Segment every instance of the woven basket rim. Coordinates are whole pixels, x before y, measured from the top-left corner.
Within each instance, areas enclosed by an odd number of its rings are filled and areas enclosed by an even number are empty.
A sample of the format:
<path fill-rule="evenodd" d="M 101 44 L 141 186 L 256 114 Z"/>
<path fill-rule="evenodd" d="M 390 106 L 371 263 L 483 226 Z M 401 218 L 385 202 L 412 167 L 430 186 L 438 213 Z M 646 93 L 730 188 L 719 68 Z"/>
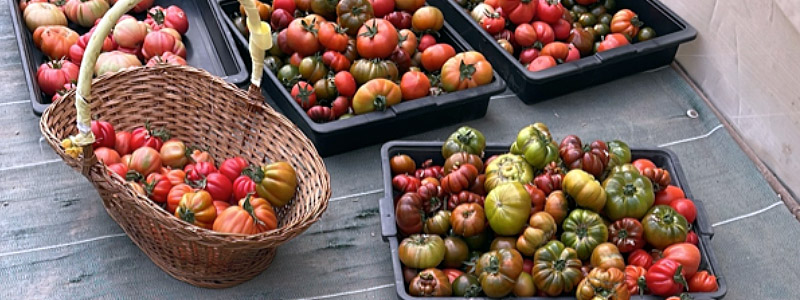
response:
<path fill-rule="evenodd" d="M 137 196 L 133 198 L 139 206 L 155 212 L 155 216 L 163 221 L 173 224 L 176 228 L 197 233 L 200 240 L 217 242 L 221 241 L 237 243 L 258 243 L 268 239 L 282 243 L 289 240 L 302 233 L 312 224 L 318 220 L 327 208 L 331 194 L 330 187 L 330 176 L 324 163 L 314 147 L 314 153 L 322 167 L 322 176 L 323 180 L 319 198 L 313 201 L 312 209 L 304 216 L 275 229 L 261 233 L 252 235 L 217 232 L 197 226 L 176 218 L 167 211 L 145 196 L 134 191 L 119 175 L 114 173 L 102 162 L 97 161 L 91 167 L 95 172 L 101 170 L 113 183 L 114 188 L 131 191 Z M 157 72 L 162 71 L 194 73 L 201 80 L 210 84 L 220 85 L 227 90 L 235 94 L 237 98 L 248 99 L 248 93 L 229 83 L 203 70 L 188 66 L 181 66 L 160 64 L 155 66 L 140 66 L 122 69 L 118 72 L 105 74 L 94 79 L 92 85 L 99 84 L 108 79 L 130 75 L 143 69 L 148 72 Z M 75 158 L 69 157 L 60 145 L 61 140 L 55 135 L 47 125 L 47 121 L 51 118 L 60 117 L 59 112 L 54 112 L 55 108 L 68 102 L 73 103 L 76 91 L 73 89 L 51 104 L 42 114 L 40 121 L 40 128 L 44 137 L 59 156 L 75 169 L 77 165 L 81 165 L 85 155 Z M 284 116 L 271 108 L 263 101 L 248 101 L 253 105 L 261 106 L 265 113 L 277 118 L 274 122 L 284 122 L 290 125 L 303 139 L 308 139 L 296 126 Z M 291 201 L 299 201 L 296 194 Z"/>

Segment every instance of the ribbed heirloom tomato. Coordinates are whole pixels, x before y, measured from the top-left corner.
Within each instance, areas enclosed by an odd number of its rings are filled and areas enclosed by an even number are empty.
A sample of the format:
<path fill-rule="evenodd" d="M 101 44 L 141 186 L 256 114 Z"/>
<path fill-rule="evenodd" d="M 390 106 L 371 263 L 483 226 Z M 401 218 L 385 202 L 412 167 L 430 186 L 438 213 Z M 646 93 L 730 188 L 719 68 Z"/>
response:
<path fill-rule="evenodd" d="M 317 34 L 319 29 L 319 25 L 314 17 L 307 17 L 305 18 L 299 18 L 292 21 L 288 26 L 287 37 L 288 46 L 293 50 L 303 56 L 311 55 L 319 51 L 320 47 L 320 43 Z"/>
<path fill-rule="evenodd" d="M 507 14 L 509 21 L 514 24 L 523 24 L 528 23 L 533 20 L 534 15 L 536 14 L 538 1 L 536 0 L 500 0 L 498 3 L 503 12 Z"/>
<path fill-rule="evenodd" d="M 131 147 L 130 143 L 131 137 L 131 133 L 126 131 L 120 131 L 116 133 L 115 138 L 115 142 L 113 148 L 121 155 L 126 155 L 131 153 L 133 149 Z"/>
<path fill-rule="evenodd" d="M 219 172 L 225 176 L 232 181 L 236 180 L 248 166 L 248 162 L 244 158 L 236 156 L 238 157 L 229 158 L 222 162 L 219 167 Z M 242 199 L 245 197 L 239 197 L 236 199 Z"/>
<path fill-rule="evenodd" d="M 167 202 L 168 195 L 173 186 L 167 178 L 161 174 L 157 173 L 153 173 L 148 175 L 144 187 L 146 193 L 149 198 L 154 201 L 158 203 L 163 203 Z"/>
<path fill-rule="evenodd" d="M 256 188 L 258 196 L 267 200 L 274 206 L 279 207 L 285 205 L 294 197 L 297 186 L 297 176 L 293 167 L 286 162 L 281 162 L 272 163 L 262 167 L 260 173 L 256 172 L 256 178 L 261 180 L 253 180 L 257 183 Z"/>
<path fill-rule="evenodd" d="M 165 27 L 175 29 L 179 34 L 183 35 L 188 31 L 189 23 L 185 13 L 179 6 L 171 5 L 165 9 L 160 6 L 155 6 L 149 10 L 147 19 L 144 21 L 154 30 L 158 30 Z"/>
<path fill-rule="evenodd" d="M 630 44 L 627 38 L 623 34 L 617 33 L 613 33 L 606 36 L 604 40 L 601 42 L 597 48 L 597 52 L 601 52 L 606 51 L 626 45 Z"/>
<path fill-rule="evenodd" d="M 344 51 L 346 49 L 348 40 L 347 29 L 340 26 L 336 23 L 332 22 L 324 22 L 320 24 L 318 34 L 320 43 L 327 49 L 340 52 Z"/>
<path fill-rule="evenodd" d="M 28 2 L 20 2 L 21 9 L 23 12 L 23 16 L 27 27 L 31 32 L 42 26 L 53 25 L 58 25 L 67 26 L 67 19 L 60 8 L 44 0 L 36 0 L 39 2 L 28 1 Z M 21 6 L 25 3 L 24 8 Z"/>
<path fill-rule="evenodd" d="M 201 190 L 196 192 L 188 192 L 183 195 L 175 212 L 175 216 L 182 220 L 206 229 L 211 229 L 216 217 L 216 209 L 213 204 L 213 201 L 210 194 L 205 191 Z"/>
<path fill-rule="evenodd" d="M 135 171 L 139 173 L 143 176 L 146 176 L 152 173 L 156 172 L 162 168 L 162 164 L 159 152 L 154 149 L 150 147 L 143 147 L 134 151 L 131 157 L 129 164 L 129 169 Z"/>
<path fill-rule="evenodd" d="M 256 234 L 268 231 L 277 228 L 277 219 L 275 211 L 268 201 L 262 198 L 254 198 L 248 194 L 245 198 L 240 200 L 237 206 L 232 206 L 224 210 L 216 219 L 213 223 L 213 230 L 220 232 L 246 234 Z"/>
<path fill-rule="evenodd" d="M 360 87 L 353 98 L 353 110 L 355 114 L 361 114 L 374 111 L 383 111 L 387 108 L 400 102 L 401 100 L 401 91 L 399 86 L 390 80 L 380 78 L 371 80 Z"/>
<path fill-rule="evenodd" d="M 370 19 L 358 30 L 358 34 L 356 40 L 356 47 L 359 55 L 364 58 L 385 58 L 391 55 L 398 43 L 398 32 L 390 22 L 383 19 Z"/>
<path fill-rule="evenodd" d="M 59 59 L 68 56 L 70 47 L 78 42 L 79 36 L 76 32 L 66 26 L 56 25 L 49 25 L 47 26 L 39 26 L 33 33 L 33 39 L 36 46 L 44 54 L 52 59 Z"/>
<path fill-rule="evenodd" d="M 90 27 L 94 25 L 96 20 L 100 19 L 109 9 L 110 7 L 107 1 L 103 0 L 68 0 L 63 9 L 68 19 L 73 22 L 78 24 L 83 27 Z"/>
<path fill-rule="evenodd" d="M 468 51 L 457 54 L 446 61 L 441 70 L 441 84 L 443 89 L 448 92 L 456 91 L 483 85 L 491 82 L 493 77 L 492 65 L 486 60 L 482 54 L 474 51 Z"/>
<path fill-rule="evenodd" d="M 184 194 L 195 191 L 192 187 L 186 184 L 179 184 L 172 187 L 169 192 L 167 196 L 167 209 L 169 212 L 174 214 Z"/>
<path fill-rule="evenodd" d="M 59 59 L 42 64 L 37 71 L 37 81 L 42 91 L 47 95 L 54 95 L 66 85 L 77 80 L 77 76 L 79 69 L 77 65 L 67 60 Z"/>

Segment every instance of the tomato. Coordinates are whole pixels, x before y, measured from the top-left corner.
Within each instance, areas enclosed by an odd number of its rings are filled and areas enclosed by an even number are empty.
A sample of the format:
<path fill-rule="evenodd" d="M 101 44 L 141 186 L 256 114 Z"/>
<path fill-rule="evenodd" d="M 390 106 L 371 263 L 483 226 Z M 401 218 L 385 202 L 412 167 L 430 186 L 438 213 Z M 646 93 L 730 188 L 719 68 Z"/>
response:
<path fill-rule="evenodd" d="M 217 216 L 219 216 L 223 213 L 225 209 L 229 208 L 231 206 L 228 202 L 218 201 L 213 201 L 212 203 L 214 206 L 215 207 Z"/>
<path fill-rule="evenodd" d="M 690 277 L 688 282 L 688 286 L 689 292 L 715 292 L 718 290 L 718 286 L 716 276 L 712 275 L 706 271 L 701 271 Z"/>
<path fill-rule="evenodd" d="M 337 72 L 349 70 L 350 66 L 350 61 L 342 54 L 338 52 L 334 51 L 326 51 L 322 57 L 322 62 L 326 65 L 330 67 L 331 71 Z M 331 78 L 331 84 L 333 84 L 333 78 Z M 322 80 L 325 78 L 321 78 L 316 81 Z M 301 62 L 301 68 L 304 66 Z"/>
<path fill-rule="evenodd" d="M 303 57 L 299 65 L 299 71 L 301 76 L 311 82 L 315 82 L 321 79 L 327 75 L 329 70 L 326 66 L 325 58 L 324 59 L 318 55 Z M 339 68 L 342 68 L 345 63 L 349 68 L 349 61 L 340 54 L 337 52 L 329 51 L 325 53 L 331 53 L 326 57 L 327 61 L 327 64 L 334 65 Z M 339 54 L 339 56 L 335 55 Z"/>
<path fill-rule="evenodd" d="M 401 102 L 401 94 L 400 87 L 392 81 L 385 79 L 372 79 L 360 87 L 353 98 L 352 103 L 354 114 L 361 114 L 373 111 L 384 111 L 386 108 Z"/>
<path fill-rule="evenodd" d="M 310 10 L 314 13 L 319 15 L 324 18 L 331 19 L 335 19 L 337 16 L 336 11 L 336 7 L 339 1 L 335 0 L 310 0 Z M 306 0 L 302 0 L 302 2 L 306 2 Z"/>
<path fill-rule="evenodd" d="M 174 186 L 183 183 L 185 183 L 186 175 L 186 174 L 183 170 L 179 169 L 173 169 L 175 170 L 170 170 L 164 174 L 169 182 Z"/>
<path fill-rule="evenodd" d="M 199 181 L 207 176 L 212 173 L 218 172 L 217 168 L 215 167 L 213 163 L 205 162 L 198 162 L 194 164 L 188 164 L 183 168 L 186 174 L 186 178 L 190 181 Z"/>
<path fill-rule="evenodd" d="M 639 31 L 639 28 L 644 24 L 639 19 L 637 14 L 629 9 L 621 9 L 614 14 L 610 24 L 611 32 L 614 33 L 620 33 L 632 38 L 636 37 Z"/>
<path fill-rule="evenodd" d="M 165 31 L 157 31 L 152 31 L 146 36 L 142 45 L 142 53 L 146 61 L 155 56 L 160 56 L 167 52 L 170 52 L 182 57 L 186 57 L 186 49 L 183 43 L 172 35 Z"/>
<path fill-rule="evenodd" d="M 574 198 L 578 206 L 588 208 L 596 212 L 601 211 L 606 204 L 607 196 L 606 192 L 599 182 L 597 182 L 591 174 L 579 169 L 570 170 L 564 177 L 563 182 L 563 189 L 566 193 Z"/>
<path fill-rule="evenodd" d="M 489 163 L 485 169 L 486 173 L 485 189 L 490 192 L 497 187 L 504 183 L 512 182 L 525 183 L 530 182 L 533 176 L 533 170 L 529 164 L 527 164 L 523 157 L 513 154 L 503 154 Z"/>
<path fill-rule="evenodd" d="M 694 245 L 698 245 L 699 241 L 699 237 L 698 236 L 695 232 L 690 230 L 687 234 L 686 243 L 690 243 Z"/>
<path fill-rule="evenodd" d="M 366 21 L 372 19 L 374 16 L 374 8 L 368 0 L 341 0 L 337 6 L 336 10 L 338 17 L 338 24 L 339 24 L 347 29 L 347 33 L 352 36 L 359 34 L 359 30 Z"/>
<path fill-rule="evenodd" d="M 492 68 L 491 64 L 486 60 L 482 54 L 474 51 L 467 51 L 458 54 L 447 60 L 442 67 L 441 76 L 441 84 L 443 89 L 448 92 L 466 89 L 490 83 L 493 77 Z"/>
<path fill-rule="evenodd" d="M 639 32 L 636 37 L 639 42 L 647 41 L 652 39 L 656 37 L 656 33 L 654 29 L 650 27 L 643 27 Z"/>
<path fill-rule="evenodd" d="M 150 124 L 146 122 L 144 127 L 140 127 L 133 130 L 131 135 L 130 144 L 131 149 L 137 149 L 145 146 L 150 147 L 156 150 L 160 150 L 163 144 L 163 140 L 168 140 L 170 136 L 169 132 L 165 128 L 155 129 L 156 130 L 151 129 Z"/>
<path fill-rule="evenodd" d="M 37 48 L 41 50 L 43 54 L 53 59 L 60 59 L 69 55 L 69 50 L 72 45 L 76 44 L 79 38 L 78 34 L 73 30 L 61 25 L 47 25 L 38 27 L 34 32 L 32 37 Z"/>
<path fill-rule="evenodd" d="M 539 49 L 533 48 L 528 48 L 521 50 L 519 57 L 519 61 L 524 65 L 527 65 L 539 57 L 540 52 Z"/>
<path fill-rule="evenodd" d="M 625 276 L 625 282 L 629 291 L 630 295 L 643 295 L 646 289 L 646 281 L 645 276 L 647 272 L 647 269 L 640 266 L 634 265 L 629 265 L 624 268 Z"/>
<path fill-rule="evenodd" d="M 579 49 L 572 44 L 571 43 L 568 47 L 569 51 L 566 60 L 565 58 L 565 62 L 569 62 L 578 60 L 582 57 L 579 56 L 581 55 Z"/>
<path fill-rule="evenodd" d="M 544 46 L 541 51 L 540 55 L 553 57 L 556 61 L 561 63 L 565 62 L 569 53 L 569 47 L 567 44 L 560 42 L 553 42 Z"/>
<path fill-rule="evenodd" d="M 423 209 L 426 213 L 430 213 L 431 211 L 435 211 L 432 216 L 427 218 L 423 226 L 423 232 L 429 234 L 434 234 L 443 235 L 447 234 L 450 229 L 450 224 L 451 212 L 446 210 L 437 210 L 442 207 L 442 200 L 439 199 L 440 193 L 436 193 L 438 186 L 423 185 L 418 193 L 423 198 Z M 433 189 L 427 190 L 425 189 L 429 187 L 433 187 Z"/>
<path fill-rule="evenodd" d="M 180 34 L 183 35 L 188 31 L 189 23 L 185 13 L 182 9 L 175 5 L 171 5 L 165 9 L 159 6 L 155 6 L 148 11 L 148 15 L 145 22 L 149 24 L 154 31 L 162 28 L 171 28 L 175 30 Z"/>
<path fill-rule="evenodd" d="M 443 15 L 441 11 L 437 8 L 433 6 L 425 6 L 420 8 L 413 13 L 412 20 L 412 27 L 415 31 L 422 32 L 438 31 L 442 28 L 444 21 Z"/>
<path fill-rule="evenodd" d="M 450 224 L 451 224 L 453 233 L 465 237 L 469 237 L 477 235 L 484 231 L 485 225 L 485 216 L 483 207 L 477 203 L 465 203 L 457 206 L 451 214 Z"/>
<path fill-rule="evenodd" d="M 274 0 L 273 2 L 272 0 L 273 7 L 277 12 L 277 9 L 282 9 L 288 12 L 294 12 L 296 8 L 296 4 L 295 4 L 294 0 Z"/>
<path fill-rule="evenodd" d="M 532 271 L 533 279 L 537 289 L 547 295 L 553 296 L 557 296 L 565 292 L 571 292 L 578 284 L 582 276 L 581 271 L 582 265 L 577 253 L 574 249 L 565 247 L 560 241 L 550 241 L 537 250 L 533 258 L 534 265 Z"/>
<path fill-rule="evenodd" d="M 622 271 L 625 267 L 624 259 L 620 253 L 619 250 L 613 243 L 606 242 L 598 245 L 592 252 L 590 260 L 592 266 L 599 269 L 606 269 L 615 268 Z"/>
<path fill-rule="evenodd" d="M 427 48 L 436 44 L 436 40 L 432 35 L 428 34 L 423 34 L 419 41 L 418 48 L 419 53 L 420 52 L 424 52 Z"/>
<path fill-rule="evenodd" d="M 179 140 L 175 139 L 171 139 L 163 144 L 160 150 L 160 154 L 162 159 L 162 163 L 166 166 L 177 168 L 183 168 L 189 160 L 189 158 L 187 155 L 187 148 L 185 144 Z"/>
<path fill-rule="evenodd" d="M 334 118 L 338 118 L 348 113 L 350 106 L 350 101 L 348 97 L 343 96 L 339 96 L 334 99 L 331 105 L 331 111 Z"/>
<path fill-rule="evenodd" d="M 537 10 L 537 0 L 499 0 L 498 3 L 500 7 L 507 14 L 509 21 L 514 24 L 523 24 L 531 22 Z"/>
<path fill-rule="evenodd" d="M 102 147 L 113 148 L 115 145 L 115 141 L 116 135 L 112 124 L 108 122 L 102 121 L 92 121 L 91 124 L 92 133 L 93 133 L 95 137 L 95 141 L 92 145 L 93 147 L 98 148 Z"/>
<path fill-rule="evenodd" d="M 552 238 L 553 238 L 557 230 L 557 226 L 554 218 L 546 212 L 537 212 L 531 216 L 528 222 L 529 227 L 526 228 L 516 241 L 516 247 L 524 256 L 532 256 L 538 248 L 542 246 Z"/>
<path fill-rule="evenodd" d="M 248 166 L 248 162 L 244 158 L 236 156 L 238 157 L 229 158 L 222 162 L 219 167 L 219 172 L 232 181 L 236 180 Z M 242 199 L 245 197 L 239 197 L 236 199 Z"/>
<path fill-rule="evenodd" d="M 556 190 L 551 193 L 547 196 L 544 208 L 544 211 L 548 213 L 553 216 L 557 224 L 561 224 L 564 219 L 566 218 L 568 209 L 569 209 L 568 204 L 566 197 L 562 191 Z"/>
<path fill-rule="evenodd" d="M 462 263 L 468 259 L 469 250 L 467 245 L 461 238 L 454 236 L 449 236 L 444 239 L 445 253 L 442 263 L 443 266 L 453 268 L 461 267 Z M 456 278 L 452 278 L 453 280 Z"/>
<path fill-rule="evenodd" d="M 526 23 L 521 25 L 517 26 L 514 32 L 515 40 L 517 44 L 523 47 L 528 47 L 533 46 L 537 39 L 536 31 L 534 29 L 532 25 Z"/>
<path fill-rule="evenodd" d="M 120 21 L 115 25 L 112 35 L 114 42 L 123 47 L 130 48 L 135 48 L 141 45 L 147 35 L 149 27 L 143 22 L 138 21 L 135 19 L 127 19 Z"/>
<path fill-rule="evenodd" d="M 118 50 L 109 52 L 101 53 L 97 59 L 97 63 L 94 68 L 95 76 L 99 76 L 108 73 L 114 73 L 126 68 L 141 66 L 141 62 L 137 56 L 135 55 Z M 134 49 L 133 52 L 141 52 L 137 49 Z"/>
<path fill-rule="evenodd" d="M 392 25 L 399 30 L 407 29 L 411 28 L 412 24 L 412 16 L 410 13 L 403 11 L 393 11 L 382 17 L 386 20 L 393 24 Z"/>
<path fill-rule="evenodd" d="M 288 46 L 294 51 L 303 56 L 308 56 L 318 52 L 321 46 L 317 35 L 319 24 L 316 23 L 316 19 L 305 17 L 307 18 L 299 18 L 292 21 L 288 26 L 287 37 Z"/>
<path fill-rule="evenodd" d="M 397 200 L 395 208 L 396 223 L 399 231 L 405 235 L 422 232 L 423 228 L 423 200 L 416 192 L 408 192 L 404 194 Z M 451 224 L 455 224 L 452 221 L 452 213 L 451 216 Z"/>
<path fill-rule="evenodd" d="M 420 179 L 406 174 L 402 174 L 395 176 L 392 180 L 392 184 L 394 189 L 402 192 L 410 193 L 414 193 L 421 187 Z"/>
<path fill-rule="evenodd" d="M 683 291 L 686 284 L 686 274 L 683 266 L 679 263 L 670 259 L 661 259 L 648 269 L 648 271 L 645 276 L 647 286 L 651 293 L 658 296 L 669 296 L 678 294 Z"/>
<path fill-rule="evenodd" d="M 653 257 L 646 251 L 641 249 L 637 249 L 630 253 L 628 257 L 628 264 L 637 266 L 641 267 L 645 269 L 649 269 L 653 262 Z"/>
<path fill-rule="evenodd" d="M 37 71 L 37 81 L 40 87 L 41 91 L 48 95 L 54 95 L 66 85 L 71 83 L 77 81 L 77 76 L 79 72 L 79 67 L 72 62 L 62 59 L 47 62 L 40 65 Z"/>
<path fill-rule="evenodd" d="M 651 168 L 657 168 L 657 166 L 651 161 L 647 159 L 638 159 L 632 162 L 632 163 L 635 168 L 641 173 L 644 169 Z"/>
<path fill-rule="evenodd" d="M 644 234 L 642 225 L 636 218 L 622 218 L 612 223 L 609 227 L 609 241 L 615 244 L 622 253 L 627 253 L 644 247 L 645 243 L 643 234 Z"/>
<path fill-rule="evenodd" d="M 663 259 L 668 259 L 673 260 L 681 264 L 687 278 L 693 277 L 699 268 L 701 260 L 701 255 L 699 249 L 695 245 L 688 243 L 677 243 L 666 248 L 663 252 Z"/>
<path fill-rule="evenodd" d="M 126 176 L 128 171 L 128 167 L 126 163 L 119 162 L 114 164 L 108 165 L 106 166 L 114 173 L 115 173 L 124 179 Z"/>
<path fill-rule="evenodd" d="M 271 163 L 261 168 L 261 172 L 255 172 L 255 177 L 254 181 L 257 183 L 256 188 L 258 196 L 267 200 L 274 206 L 280 207 L 285 205 L 294 197 L 297 186 L 297 176 L 293 167 L 286 162 L 281 161 Z"/>
<path fill-rule="evenodd" d="M 260 19 L 263 21 L 269 21 L 269 18 L 272 11 L 272 7 L 268 4 L 266 4 L 258 0 L 255 0 L 254 3 Z M 239 5 L 239 13 L 243 16 L 247 14 L 243 5 Z"/>
<path fill-rule="evenodd" d="M 456 51 L 450 44 L 441 43 L 429 47 L 423 52 L 422 57 L 422 64 L 425 69 L 431 72 L 441 69 L 442 66 L 447 60 L 456 55 Z"/>
<path fill-rule="evenodd" d="M 195 192 L 188 192 L 183 195 L 175 211 L 174 215 L 182 220 L 206 229 L 211 229 L 216 217 L 216 209 L 213 204 L 213 201 L 209 193 L 203 190 Z"/>
<path fill-rule="evenodd" d="M 406 53 L 411 54 L 415 53 L 417 50 L 417 37 L 411 30 L 403 29 L 398 32 L 399 38 L 398 43 L 398 47 L 404 50 Z"/>
<path fill-rule="evenodd" d="M 271 16 L 270 25 L 277 31 L 282 31 L 288 27 L 295 19 L 291 12 L 283 9 L 275 9 Z"/>
<path fill-rule="evenodd" d="M 689 225 L 685 218 L 669 206 L 661 205 L 655 205 L 642 220 L 646 241 L 655 248 L 662 249 L 672 244 L 684 242 L 687 234 Z"/>
<path fill-rule="evenodd" d="M 388 59 L 395 63 L 400 73 L 404 73 L 410 69 L 412 63 L 410 55 L 406 51 L 399 47 L 395 47 L 394 51 L 392 53 Z"/>
<path fill-rule="evenodd" d="M 647 212 L 654 202 L 654 196 L 650 180 L 640 174 L 628 165 L 622 165 L 624 166 L 615 168 L 603 183 L 607 196 L 607 200 L 605 208 L 605 212 L 611 220 L 618 220 L 627 217 L 638 219 L 642 218 Z"/>
<path fill-rule="evenodd" d="M 585 56 L 591 54 L 593 50 L 594 42 L 594 36 L 587 30 L 580 28 L 575 28 L 571 30 L 569 35 L 566 41 L 570 43 L 579 50 L 580 54 Z"/>
<path fill-rule="evenodd" d="M 601 299 L 618 300 L 625 300 L 630 299 L 630 292 L 626 283 L 626 275 L 621 269 L 613 268 L 604 269 L 602 268 L 596 268 L 591 270 L 578 286 L 576 293 L 576 299 L 581 300 Z"/>
<path fill-rule="evenodd" d="M 574 209 L 565 220 L 563 224 L 563 232 L 561 236 L 561 241 L 567 246 L 576 250 L 580 259 L 589 259 L 595 247 L 600 244 L 608 240 L 608 230 L 601 216 L 591 211 L 580 209 Z"/>
<path fill-rule="evenodd" d="M 355 94 L 356 90 L 355 88 L 356 86 L 355 80 L 350 72 L 346 71 L 341 71 L 335 74 L 334 80 L 334 84 L 340 96 L 351 97 Z"/>
<path fill-rule="evenodd" d="M 394 11 L 395 7 L 395 0 L 369 0 L 369 1 L 373 8 L 374 16 L 380 18 L 384 17 Z"/>
<path fill-rule="evenodd" d="M 513 291 L 515 284 L 515 280 L 522 272 L 522 266 L 523 260 L 519 252 L 513 249 L 501 249 L 488 252 L 481 256 L 476 267 L 475 273 L 478 274 L 482 289 L 487 296 L 494 298 L 504 297 Z"/>
<path fill-rule="evenodd" d="M 669 206 L 676 210 L 680 214 L 685 217 L 688 223 L 693 223 L 697 215 L 697 211 L 693 201 L 685 198 L 680 198 L 674 200 L 670 202 Z"/>
<path fill-rule="evenodd" d="M 351 64 L 350 72 L 357 83 L 363 85 L 374 79 L 387 79 L 393 81 L 398 79 L 399 70 L 394 62 L 387 60 L 374 60 L 360 59 Z"/>
<path fill-rule="evenodd" d="M 319 39 L 320 44 L 327 49 L 334 51 L 341 52 L 345 50 L 347 46 L 348 38 L 347 33 L 347 29 L 341 27 L 337 24 L 333 22 L 324 22 L 319 25 L 319 29 L 318 33 Z"/>
<path fill-rule="evenodd" d="M 209 192 L 214 200 L 219 201 L 229 201 L 231 198 L 233 188 L 232 183 L 226 176 L 217 172 L 213 172 L 215 173 L 208 174 L 202 181 L 198 183 L 197 188 L 203 189 Z"/>
<path fill-rule="evenodd" d="M 627 38 L 623 34 L 615 33 L 607 35 L 597 48 L 597 52 L 601 52 L 609 50 L 626 45 L 630 44 Z"/>
<path fill-rule="evenodd" d="M 41 2 L 34 2 L 27 4 L 26 2 L 26 7 L 21 9 L 23 12 L 23 18 L 28 29 L 33 32 L 38 28 L 44 26 L 58 25 L 63 26 L 67 26 L 67 19 L 61 9 L 55 5 L 42 0 Z M 20 4 L 22 7 L 22 2 Z"/>
<path fill-rule="evenodd" d="M 678 187 L 673 185 L 669 185 L 662 191 L 656 193 L 655 197 L 655 201 L 654 205 L 670 205 L 671 202 L 677 199 L 684 198 L 686 197 L 682 189 Z"/>
<path fill-rule="evenodd" d="M 415 12 L 416 11 L 425 5 L 425 0 L 396 0 L 395 3 L 396 9 L 411 13 Z"/>
<path fill-rule="evenodd" d="M 464 297 L 477 297 L 482 290 L 480 284 L 480 283 L 475 275 L 469 273 L 465 273 L 456 278 L 452 283 L 453 296 Z"/>
<path fill-rule="evenodd" d="M 463 190 L 467 190 L 472 183 L 473 183 L 479 172 L 476 167 L 470 164 L 462 164 L 455 170 L 446 175 L 441 181 L 442 190 L 446 193 L 457 193 Z"/>
<path fill-rule="evenodd" d="M 153 66 L 161 64 L 165 64 L 178 65 L 186 66 L 187 64 L 186 60 L 182 57 L 171 52 L 165 52 L 161 55 L 152 57 L 147 63 L 146 66 Z"/>
<path fill-rule="evenodd" d="M 401 80 L 400 87 L 401 93 L 404 100 L 411 100 L 421 98 L 426 96 L 429 94 L 430 84 L 430 80 L 424 73 L 416 71 L 409 71 L 404 74 Z"/>
<path fill-rule="evenodd" d="M 502 31 L 505 27 L 505 18 L 496 12 L 488 15 L 479 22 L 482 28 L 492 35 L 496 34 Z"/>
<path fill-rule="evenodd" d="M 422 271 L 415 277 L 414 277 L 409 285 L 409 294 L 413 296 L 450 296 L 452 293 L 452 287 L 446 274 L 440 270 L 435 268 L 429 268 Z"/>
<path fill-rule="evenodd" d="M 115 164 L 120 163 L 120 156 L 115 150 L 105 147 L 94 148 L 94 153 L 98 160 L 106 165 L 111 165 Z M 122 174 L 120 175 L 124 177 L 126 175 Z"/>
<path fill-rule="evenodd" d="M 571 24 L 567 21 L 563 19 L 559 19 L 556 23 L 552 24 L 552 28 L 554 32 L 554 36 L 556 40 L 566 41 L 569 36 L 572 28 Z"/>
<path fill-rule="evenodd" d="M 109 4 L 104 0 L 68 0 L 64 7 L 64 13 L 70 21 L 84 27 L 92 27 L 95 23 L 95 21 L 101 18 L 110 8 Z"/>
<path fill-rule="evenodd" d="M 366 58 L 385 58 L 391 55 L 398 43 L 398 35 L 397 31 L 391 23 L 383 19 L 370 19 L 359 29 L 356 44 L 359 56 Z"/>
<path fill-rule="evenodd" d="M 236 206 L 231 206 L 225 209 L 216 219 L 213 223 L 213 230 L 226 233 L 251 234 L 256 234 L 265 232 L 277 228 L 278 221 L 273 207 L 268 201 L 262 198 L 255 198 L 249 195 L 240 200 Z"/>
<path fill-rule="evenodd" d="M 145 191 L 148 198 L 158 203 L 163 203 L 167 202 L 168 194 L 173 186 L 167 178 L 161 174 L 156 173 L 152 173 L 148 175 L 144 186 Z"/>
<path fill-rule="evenodd" d="M 304 81 L 300 81 L 292 87 L 291 94 L 294 99 L 303 109 L 303 110 L 307 110 L 316 105 L 316 95 L 313 86 Z"/>
<path fill-rule="evenodd" d="M 232 187 L 234 199 L 241 199 L 245 198 L 248 194 L 252 193 L 256 193 L 256 185 L 253 179 L 248 175 L 241 175 L 233 181 Z"/>
<path fill-rule="evenodd" d="M 335 118 L 330 107 L 322 106 L 314 106 L 309 109 L 306 113 L 312 121 L 320 123 L 334 120 Z"/>
<path fill-rule="evenodd" d="M 531 201 L 529 195 L 523 186 L 518 182 L 511 182 L 499 185 L 490 191 L 485 200 L 486 216 L 491 227 L 495 232 L 501 235 L 514 235 L 520 232 L 526 225 L 531 207 Z M 471 165 L 462 165 L 462 167 L 467 166 Z"/>
<path fill-rule="evenodd" d="M 512 237 L 506 237 L 498 236 L 500 237 L 496 237 L 491 243 L 490 246 L 490 250 L 511 249 L 512 249 L 516 250 L 515 246 L 516 240 Z"/>
<path fill-rule="evenodd" d="M 537 12 L 535 14 L 538 19 L 549 24 L 555 24 L 562 16 L 564 9 L 559 0 L 538 0 Z"/>
<path fill-rule="evenodd" d="M 441 271 L 447 276 L 448 280 L 451 284 L 455 281 L 455 279 L 464 274 L 464 272 L 460 270 L 451 268 L 446 268 Z"/>
<path fill-rule="evenodd" d="M 652 182 L 654 191 L 659 192 L 663 190 L 670 185 L 671 181 L 669 172 L 661 168 L 645 168 L 640 170 L 641 174 Z"/>
<path fill-rule="evenodd" d="M 534 72 L 554 67 L 557 65 L 556 61 L 553 57 L 549 56 L 539 56 L 531 62 L 528 66 L 527 69 Z"/>
<path fill-rule="evenodd" d="M 398 256 L 401 262 L 406 266 L 419 269 L 437 267 L 445 258 L 447 249 L 443 240 L 438 235 L 414 234 L 404 239 L 403 239 L 398 248 Z"/>
<path fill-rule="evenodd" d="M 191 151 L 190 159 L 195 162 L 207 162 L 213 164 L 214 164 L 214 160 L 213 159 L 209 153 L 205 151 L 201 151 L 198 149 L 193 149 L 192 153 Z"/>

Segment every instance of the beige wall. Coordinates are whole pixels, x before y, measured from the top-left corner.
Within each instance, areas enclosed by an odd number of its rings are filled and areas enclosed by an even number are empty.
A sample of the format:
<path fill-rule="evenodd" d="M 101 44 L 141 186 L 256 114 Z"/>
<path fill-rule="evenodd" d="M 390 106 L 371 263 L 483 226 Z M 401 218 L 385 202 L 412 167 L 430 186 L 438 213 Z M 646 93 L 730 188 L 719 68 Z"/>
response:
<path fill-rule="evenodd" d="M 676 58 L 762 159 L 795 194 L 800 193 L 800 156 L 800 29 L 800 0 L 661 0 L 698 30 L 697 40 L 680 48 Z"/>

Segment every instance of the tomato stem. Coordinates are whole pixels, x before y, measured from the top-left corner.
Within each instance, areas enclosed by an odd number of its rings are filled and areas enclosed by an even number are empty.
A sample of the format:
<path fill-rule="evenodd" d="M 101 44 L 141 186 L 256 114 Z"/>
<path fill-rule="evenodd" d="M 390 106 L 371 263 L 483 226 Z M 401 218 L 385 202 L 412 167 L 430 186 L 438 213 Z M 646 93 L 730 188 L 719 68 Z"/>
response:
<path fill-rule="evenodd" d="M 374 100 L 373 103 L 374 106 L 377 111 L 385 111 L 387 107 L 387 100 L 386 96 L 382 95 L 377 95 Z"/>
<path fill-rule="evenodd" d="M 181 219 L 189 223 L 194 223 L 195 219 L 194 212 L 190 210 L 183 206 L 179 206 L 177 210 L 180 218 Z"/>

